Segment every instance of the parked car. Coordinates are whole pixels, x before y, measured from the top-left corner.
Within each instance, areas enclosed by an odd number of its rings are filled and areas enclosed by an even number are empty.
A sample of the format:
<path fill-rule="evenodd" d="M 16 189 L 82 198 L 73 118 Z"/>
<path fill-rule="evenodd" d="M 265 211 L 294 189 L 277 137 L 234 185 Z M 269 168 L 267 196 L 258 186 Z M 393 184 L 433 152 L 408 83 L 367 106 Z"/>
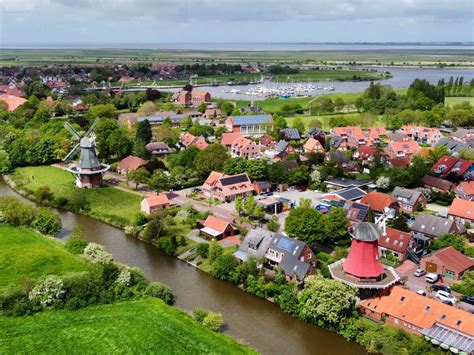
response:
<path fill-rule="evenodd" d="M 442 301 L 448 301 L 454 304 L 457 301 L 455 297 L 454 297 L 449 293 L 445 291 L 440 291 L 442 290 L 438 291 L 437 290 L 435 297 L 441 300 Z"/>
<path fill-rule="evenodd" d="M 307 190 L 307 188 L 303 185 L 296 185 L 296 189 L 300 192 L 303 192 Z"/>
<path fill-rule="evenodd" d="M 454 303 L 450 302 L 452 301 L 446 300 L 441 302 L 444 304 L 446 304 L 450 306 L 454 306 Z"/>
<path fill-rule="evenodd" d="M 419 268 L 415 270 L 414 275 L 416 277 L 420 277 L 425 275 L 426 274 L 426 270 Z"/>
<path fill-rule="evenodd" d="M 192 189 L 192 191 L 191 189 L 192 193 L 196 193 L 201 192 L 201 189 L 196 187 Z"/>
<path fill-rule="evenodd" d="M 451 294 L 451 290 L 448 286 L 442 285 L 435 285 L 431 286 L 434 292 L 435 291 L 443 291 L 448 293 Z"/>
<path fill-rule="evenodd" d="M 462 296 L 462 301 L 472 305 L 474 305 L 474 296 L 464 296 L 463 298 Z"/>
<path fill-rule="evenodd" d="M 426 291 L 422 290 L 418 290 L 416 293 L 423 296 L 426 296 Z"/>
<path fill-rule="evenodd" d="M 437 282 L 439 279 L 439 274 L 435 273 L 428 273 L 425 277 L 426 282 L 433 284 Z"/>

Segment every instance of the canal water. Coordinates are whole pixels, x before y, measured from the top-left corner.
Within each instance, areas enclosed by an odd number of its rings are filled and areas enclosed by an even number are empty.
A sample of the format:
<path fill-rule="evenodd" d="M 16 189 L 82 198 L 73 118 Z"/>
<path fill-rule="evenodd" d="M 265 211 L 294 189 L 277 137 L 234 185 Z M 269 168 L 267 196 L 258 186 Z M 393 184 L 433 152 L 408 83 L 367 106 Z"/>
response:
<path fill-rule="evenodd" d="M 76 226 L 83 228 L 88 240 L 104 245 L 107 251 L 113 254 L 116 261 L 141 268 L 148 279 L 162 282 L 170 286 L 177 297 L 176 306 L 182 309 L 189 310 L 199 307 L 221 312 L 227 325 L 226 333 L 264 354 L 329 354 L 352 355 L 365 354 L 365 350 L 357 344 L 347 341 L 338 335 L 301 321 L 286 314 L 269 302 L 257 298 L 242 291 L 232 284 L 218 280 L 178 259 L 166 255 L 150 245 L 126 236 L 123 231 L 89 217 L 67 212 L 60 212 L 63 225 L 63 229 L 58 237 L 65 240 L 72 229 Z M 12 190 L 0 179 L 0 196 L 11 195 L 27 201 Z"/>

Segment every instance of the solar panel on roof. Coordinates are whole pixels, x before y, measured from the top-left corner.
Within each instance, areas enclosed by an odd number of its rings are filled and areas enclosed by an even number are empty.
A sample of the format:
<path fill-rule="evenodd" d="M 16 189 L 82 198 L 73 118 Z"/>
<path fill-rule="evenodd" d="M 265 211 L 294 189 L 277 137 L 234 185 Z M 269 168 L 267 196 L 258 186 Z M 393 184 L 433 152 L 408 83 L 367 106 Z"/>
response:
<path fill-rule="evenodd" d="M 277 246 L 283 249 L 288 251 L 292 251 L 295 244 L 295 241 L 284 238 L 280 238 L 280 239 L 277 244 Z"/>
<path fill-rule="evenodd" d="M 236 183 L 248 182 L 248 179 L 246 175 L 244 174 L 240 174 L 242 175 L 237 175 L 224 178 L 221 178 L 220 180 L 222 185 L 224 186 L 238 184 Z"/>
<path fill-rule="evenodd" d="M 403 144 L 402 147 L 406 149 L 410 148 L 409 147 L 409 145 L 407 144 Z"/>

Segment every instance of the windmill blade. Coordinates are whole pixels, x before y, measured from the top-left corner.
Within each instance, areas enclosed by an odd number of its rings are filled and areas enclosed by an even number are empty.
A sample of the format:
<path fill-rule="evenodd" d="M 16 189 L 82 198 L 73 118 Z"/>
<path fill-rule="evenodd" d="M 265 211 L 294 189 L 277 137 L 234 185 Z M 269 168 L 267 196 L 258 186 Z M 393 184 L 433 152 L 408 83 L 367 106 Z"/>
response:
<path fill-rule="evenodd" d="M 77 143 L 75 146 L 62 161 L 66 162 L 72 159 L 77 153 L 79 149 L 80 145 L 80 143 Z"/>
<path fill-rule="evenodd" d="M 81 138 L 80 134 L 75 130 L 69 122 L 65 122 L 64 126 L 72 135 L 72 136 L 78 140 L 82 139 Z"/>
<path fill-rule="evenodd" d="M 96 118 L 95 120 L 85 134 L 85 136 L 88 136 L 95 128 L 99 120 L 99 118 Z"/>

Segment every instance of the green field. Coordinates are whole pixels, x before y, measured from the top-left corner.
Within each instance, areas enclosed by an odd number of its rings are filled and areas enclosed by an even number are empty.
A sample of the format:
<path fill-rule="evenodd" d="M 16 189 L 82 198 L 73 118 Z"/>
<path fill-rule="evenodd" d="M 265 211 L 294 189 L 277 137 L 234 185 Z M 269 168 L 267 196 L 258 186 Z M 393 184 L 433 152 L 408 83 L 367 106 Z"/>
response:
<path fill-rule="evenodd" d="M 277 98 L 273 99 L 268 99 L 254 102 L 255 105 L 261 107 L 265 111 L 269 113 L 275 113 L 279 111 L 283 105 L 288 104 L 300 104 L 307 111 L 309 103 L 321 96 L 313 96 L 311 97 L 293 97 L 286 99 L 281 99 Z M 346 104 L 352 104 L 364 93 L 360 92 L 355 92 L 353 93 L 339 93 L 325 94 L 324 96 L 334 100 L 338 97 L 343 99 Z M 242 107 L 249 106 L 251 102 L 244 100 L 238 100 L 236 103 L 238 108 Z M 400 95 L 406 94 L 407 88 L 400 88 L 398 89 L 394 89 L 395 92 Z"/>
<path fill-rule="evenodd" d="M 385 127 L 385 122 L 382 118 L 382 116 L 365 113 L 349 113 L 351 114 L 320 115 L 308 116 L 306 115 L 285 118 L 289 127 L 292 127 L 292 124 L 295 118 L 300 118 L 308 131 L 311 122 L 315 120 L 319 121 L 321 126 L 325 131 L 329 130 L 334 127 L 330 123 L 331 117 L 342 116 L 348 118 L 356 118 L 360 115 L 360 121 L 355 122 L 354 124 L 360 126 L 365 129 L 371 126 L 381 126 Z"/>
<path fill-rule="evenodd" d="M 460 103 L 467 102 L 472 106 L 474 106 L 474 97 L 446 97 L 445 100 L 445 105 L 450 107 Z"/>
<path fill-rule="evenodd" d="M 53 274 L 58 275 L 64 275 L 73 272 L 87 271 L 91 269 L 92 265 L 80 258 L 69 253 L 62 244 L 48 237 L 43 236 L 28 229 L 19 227 L 14 227 L 0 224 L 0 293 L 13 289 L 28 280 L 37 278 L 43 275 Z"/>
<path fill-rule="evenodd" d="M 86 308 L 75 311 L 59 311 L 43 312 L 27 317 L 8 317 L 0 316 L 0 353 L 19 354 L 184 354 L 251 354 L 255 352 L 224 335 L 215 333 L 199 325 L 183 312 L 166 305 L 159 299 L 148 299 L 144 300 L 119 303 Z"/>
<path fill-rule="evenodd" d="M 135 215 L 140 209 L 141 196 L 116 189 L 112 187 L 106 187 L 94 189 L 80 189 L 75 186 L 73 176 L 69 173 L 59 168 L 48 166 L 41 166 L 37 167 L 31 167 L 17 168 L 12 176 L 19 189 L 25 189 L 33 192 L 43 186 L 48 186 L 55 197 L 62 197 L 70 199 L 75 194 L 83 194 L 89 203 L 89 209 L 86 214 L 108 222 L 119 225 L 125 225 L 131 223 Z"/>

